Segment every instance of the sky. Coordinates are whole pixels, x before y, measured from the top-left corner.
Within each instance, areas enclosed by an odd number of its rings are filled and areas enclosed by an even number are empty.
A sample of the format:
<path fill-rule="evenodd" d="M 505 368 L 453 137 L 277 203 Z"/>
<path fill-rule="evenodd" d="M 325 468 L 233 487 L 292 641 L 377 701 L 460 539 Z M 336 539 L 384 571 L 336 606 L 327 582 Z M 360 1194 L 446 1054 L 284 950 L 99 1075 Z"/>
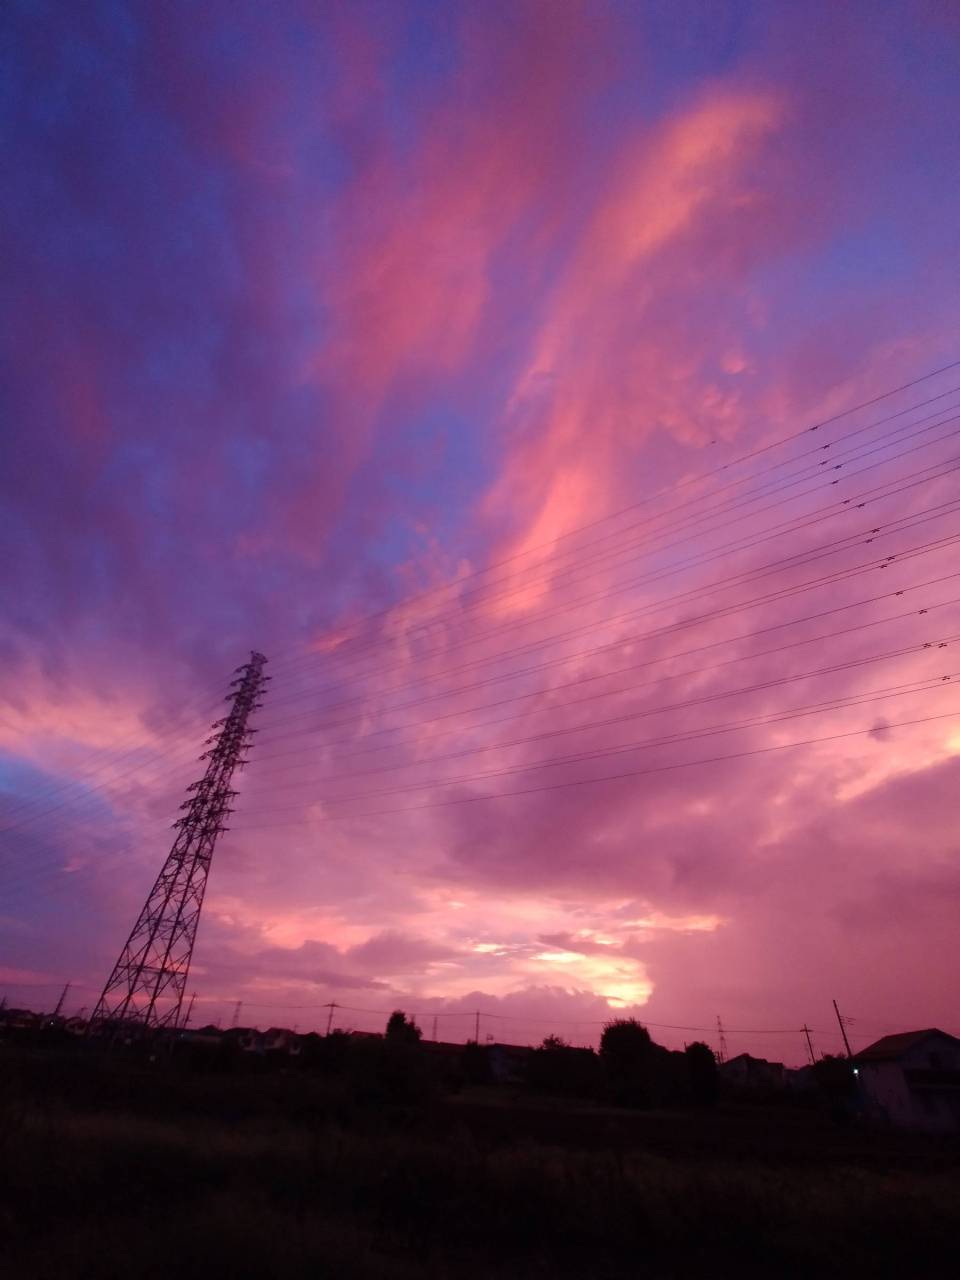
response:
<path fill-rule="evenodd" d="M 727 1049 L 802 1062 L 808 1024 L 819 1052 L 838 1050 L 837 999 L 856 1048 L 885 1032 L 937 1025 L 956 1033 L 957 792 L 960 785 L 960 486 L 959 22 L 953 4 L 598 0 L 133 3 L 9 0 L 0 17 L 0 127 L 6 172 L 0 216 L 0 985 L 11 1002 L 50 1007 L 70 979 L 69 1008 L 91 1007 L 170 845 L 172 822 L 236 667 L 261 649 L 272 677 L 231 821 L 215 855 L 190 978 L 198 1020 L 313 1027 L 377 1028 L 399 1006 L 446 1040 L 480 1035 L 525 1044 L 553 1031 L 585 1045 L 611 1016 L 639 1016 L 670 1046 L 727 1029 Z"/>

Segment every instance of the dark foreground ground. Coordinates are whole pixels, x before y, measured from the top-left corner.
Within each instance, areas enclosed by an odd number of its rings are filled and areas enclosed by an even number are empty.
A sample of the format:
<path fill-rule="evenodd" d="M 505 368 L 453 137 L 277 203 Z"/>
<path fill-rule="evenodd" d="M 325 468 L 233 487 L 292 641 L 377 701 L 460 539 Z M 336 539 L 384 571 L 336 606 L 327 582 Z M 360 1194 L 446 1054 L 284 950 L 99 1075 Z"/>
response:
<path fill-rule="evenodd" d="M 867 1134 L 837 1125 L 818 1110 L 724 1105 L 715 1112 L 644 1113 L 530 1100 L 492 1089 L 428 1096 L 403 1105 L 361 1098 L 337 1082 L 296 1074 L 252 1077 L 193 1075 L 80 1054 L 63 1057 L 0 1046 L 0 1273 L 14 1280 L 259 1277 L 369 1277 L 373 1280 L 534 1278 L 880 1276 L 951 1275 L 960 1243 L 960 1155 L 956 1144 Z"/>

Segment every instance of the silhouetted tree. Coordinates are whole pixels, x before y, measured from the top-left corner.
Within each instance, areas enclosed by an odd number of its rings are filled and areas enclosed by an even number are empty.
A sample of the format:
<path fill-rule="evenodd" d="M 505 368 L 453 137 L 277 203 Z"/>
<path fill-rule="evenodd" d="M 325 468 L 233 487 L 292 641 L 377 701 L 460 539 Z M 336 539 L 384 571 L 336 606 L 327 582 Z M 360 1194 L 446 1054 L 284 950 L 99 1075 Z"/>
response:
<path fill-rule="evenodd" d="M 592 1049 L 577 1048 L 569 1045 L 560 1037 L 552 1035 L 545 1038 L 541 1045 L 531 1054 L 526 1067 L 527 1084 L 533 1089 L 541 1092 L 577 1096 L 589 1096 L 597 1090 L 598 1060 Z"/>
<path fill-rule="evenodd" d="M 388 1042 L 417 1043 L 421 1040 L 422 1032 L 412 1018 L 408 1019 L 406 1013 L 400 1010 L 395 1010 L 389 1017 L 386 1028 L 386 1038 Z"/>
<path fill-rule="evenodd" d="M 815 1062 L 812 1069 L 817 1086 L 825 1098 L 842 1099 L 850 1097 L 854 1091 L 854 1078 L 849 1060 L 845 1057 L 826 1055 Z"/>
<path fill-rule="evenodd" d="M 350 1056 L 353 1045 L 353 1039 L 348 1031 L 335 1029 L 322 1036 L 313 1032 L 303 1037 L 301 1043 L 301 1050 L 304 1066 L 329 1074 L 337 1075 L 349 1069 Z"/>
<path fill-rule="evenodd" d="M 825 1103 L 832 1119 L 839 1124 L 849 1123 L 856 1108 L 856 1084 L 851 1062 L 845 1057 L 826 1055 L 814 1063 L 812 1070 L 817 1089 L 821 1099 Z"/>
<path fill-rule="evenodd" d="M 600 1039 L 600 1052 L 605 1061 L 636 1065 L 640 1063 L 648 1052 L 653 1042 L 647 1029 L 635 1019 L 615 1019 L 605 1025 Z"/>
<path fill-rule="evenodd" d="M 682 1101 L 689 1092 L 685 1054 L 674 1053 L 653 1042 L 646 1028 L 634 1019 L 617 1019 L 607 1024 L 601 1036 L 600 1059 L 602 1064 L 605 1096 L 616 1104 L 641 1107 Z"/>
<path fill-rule="evenodd" d="M 685 1047 L 685 1059 L 690 1100 L 694 1105 L 707 1107 L 716 1105 L 719 1091 L 719 1079 L 715 1055 L 708 1045 L 702 1042 L 693 1042 Z"/>
<path fill-rule="evenodd" d="M 607 1097 L 620 1105 L 647 1106 L 659 1100 L 659 1092 L 657 1088 L 656 1051 L 660 1046 L 655 1046 L 646 1028 L 635 1019 L 616 1019 L 606 1024 L 601 1035 L 600 1054 Z"/>

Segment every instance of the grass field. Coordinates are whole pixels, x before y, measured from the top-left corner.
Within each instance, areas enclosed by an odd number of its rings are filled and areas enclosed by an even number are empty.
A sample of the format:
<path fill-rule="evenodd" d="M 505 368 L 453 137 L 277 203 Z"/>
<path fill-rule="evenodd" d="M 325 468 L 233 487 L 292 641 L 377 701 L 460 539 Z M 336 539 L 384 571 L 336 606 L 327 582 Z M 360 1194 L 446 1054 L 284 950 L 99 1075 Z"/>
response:
<path fill-rule="evenodd" d="M 840 1130 L 815 1111 L 720 1107 L 715 1113 L 640 1113 L 523 1099 L 486 1089 L 399 1106 L 360 1104 L 336 1082 L 296 1074 L 246 1078 L 189 1075 L 80 1057 L 69 1061 L 1 1048 L 0 1233 L 4 1276 L 57 1280 L 63 1277 L 329 1277 L 414 1278 L 582 1277 L 799 1276 L 933 1274 L 939 1259 L 953 1257 L 960 1228 L 960 1158 L 955 1145 Z"/>

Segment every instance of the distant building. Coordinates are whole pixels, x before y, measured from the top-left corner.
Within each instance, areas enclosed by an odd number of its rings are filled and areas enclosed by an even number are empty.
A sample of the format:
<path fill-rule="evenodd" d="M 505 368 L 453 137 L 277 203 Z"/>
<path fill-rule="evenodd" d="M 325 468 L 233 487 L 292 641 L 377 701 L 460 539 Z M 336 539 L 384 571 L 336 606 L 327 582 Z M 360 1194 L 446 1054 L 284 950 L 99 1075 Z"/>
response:
<path fill-rule="evenodd" d="M 289 1056 L 298 1056 L 301 1051 L 300 1037 L 293 1031 L 286 1028 L 272 1027 L 261 1035 L 261 1041 L 263 1052 L 277 1054 L 285 1054 Z"/>
<path fill-rule="evenodd" d="M 784 1075 L 784 1084 L 787 1091 L 793 1094 L 805 1094 L 816 1088 L 816 1080 L 813 1067 L 809 1064 L 798 1068 L 785 1068 Z"/>
<path fill-rule="evenodd" d="M 39 1029 L 43 1023 L 43 1015 L 26 1009 L 16 1008 L 5 1008 L 0 1017 L 0 1025 L 10 1030 L 18 1031 Z"/>
<path fill-rule="evenodd" d="M 181 1043 L 204 1049 L 214 1050 L 219 1048 L 223 1038 L 222 1030 L 213 1024 L 196 1029 L 184 1029 L 178 1034 Z"/>
<path fill-rule="evenodd" d="M 256 1029 L 243 1027 L 232 1027 L 223 1033 L 223 1043 L 232 1048 L 245 1053 L 257 1053 L 262 1051 L 260 1034 Z"/>
<path fill-rule="evenodd" d="M 519 1084 L 525 1080 L 527 1063 L 533 1051 L 530 1047 L 491 1043 L 485 1047 L 493 1081 L 502 1084 Z"/>
<path fill-rule="evenodd" d="M 463 1043 L 456 1043 L 424 1040 L 420 1042 L 422 1048 L 428 1057 L 445 1060 L 458 1064 L 463 1056 L 464 1048 Z"/>
<path fill-rule="evenodd" d="M 960 1039 L 936 1028 L 885 1036 L 853 1057 L 853 1065 L 867 1114 L 899 1128 L 936 1132 L 960 1132 Z"/>
<path fill-rule="evenodd" d="M 786 1083 L 784 1063 L 772 1062 L 743 1053 L 722 1063 L 718 1068 L 721 1079 L 738 1090 L 753 1093 L 769 1093 L 783 1089 Z"/>

